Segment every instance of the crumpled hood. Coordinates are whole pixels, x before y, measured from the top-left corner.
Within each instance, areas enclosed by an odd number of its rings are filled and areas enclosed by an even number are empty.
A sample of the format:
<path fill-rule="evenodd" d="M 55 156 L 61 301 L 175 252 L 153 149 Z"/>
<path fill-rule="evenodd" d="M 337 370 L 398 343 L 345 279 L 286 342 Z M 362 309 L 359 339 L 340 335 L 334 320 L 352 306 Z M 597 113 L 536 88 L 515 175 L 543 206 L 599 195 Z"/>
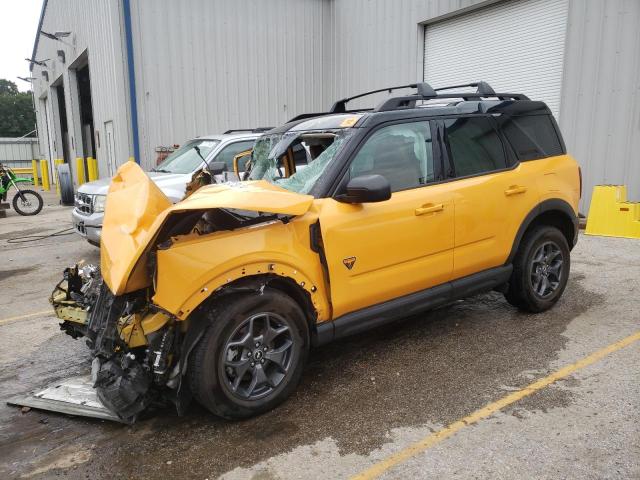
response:
<path fill-rule="evenodd" d="M 171 201 L 135 162 L 127 162 L 119 168 L 109 187 L 101 236 L 101 267 L 103 278 L 112 292 L 118 295 L 150 286 L 152 280 L 145 267 L 147 253 L 154 247 L 153 242 L 158 232 L 169 216 L 187 211 L 226 208 L 290 215 L 301 215 L 307 212 L 313 203 L 313 197 L 291 192 L 263 181 L 205 186 L 181 202 L 171 206 Z"/>
<path fill-rule="evenodd" d="M 153 180 L 158 187 L 174 202 L 179 201 L 184 196 L 186 184 L 191 180 L 193 174 L 174 174 L 159 172 L 147 172 L 146 175 Z M 107 195 L 112 178 L 108 177 L 83 184 L 78 188 L 78 192 L 93 195 Z"/>

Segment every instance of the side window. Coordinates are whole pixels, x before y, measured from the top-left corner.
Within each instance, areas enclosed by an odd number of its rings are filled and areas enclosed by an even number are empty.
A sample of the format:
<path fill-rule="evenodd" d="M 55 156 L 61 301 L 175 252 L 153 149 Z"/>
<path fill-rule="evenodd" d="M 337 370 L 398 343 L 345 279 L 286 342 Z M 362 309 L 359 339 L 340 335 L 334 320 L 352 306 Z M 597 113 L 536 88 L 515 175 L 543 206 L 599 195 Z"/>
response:
<path fill-rule="evenodd" d="M 233 143 L 226 146 L 212 161 L 219 162 L 224 162 L 226 165 L 226 171 L 233 172 L 233 158 L 239 153 L 252 148 L 255 140 L 250 140 L 248 141 L 242 141 Z M 245 161 L 249 159 L 246 157 Z M 240 166 L 242 167 L 242 161 Z"/>
<path fill-rule="evenodd" d="M 516 152 L 517 159 L 521 161 L 532 160 L 551 156 L 560 155 L 564 153 L 561 143 L 549 115 L 530 115 L 532 116 L 512 117 L 508 117 L 502 121 L 502 129 L 508 141 Z"/>
<path fill-rule="evenodd" d="M 376 131 L 369 137 L 353 159 L 349 168 L 350 179 L 362 175 L 377 174 L 384 176 L 390 183 L 392 192 L 419 187 L 433 181 L 435 177 L 431 133 L 429 120 L 420 122 L 404 123 L 384 127 Z"/>
<path fill-rule="evenodd" d="M 479 174 L 501 169 L 506 167 L 506 160 L 503 145 L 490 119 L 486 117 L 468 117 L 444 120 L 446 142 L 449 153 L 449 158 L 453 165 L 454 175 L 460 177 Z"/>

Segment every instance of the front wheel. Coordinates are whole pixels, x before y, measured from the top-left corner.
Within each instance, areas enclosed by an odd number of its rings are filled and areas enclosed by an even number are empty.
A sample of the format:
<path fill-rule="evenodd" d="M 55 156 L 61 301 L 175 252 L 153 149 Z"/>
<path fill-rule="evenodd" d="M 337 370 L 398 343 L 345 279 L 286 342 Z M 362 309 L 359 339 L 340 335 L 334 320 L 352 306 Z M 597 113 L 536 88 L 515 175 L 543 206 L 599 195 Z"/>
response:
<path fill-rule="evenodd" d="M 32 190 L 21 190 L 14 196 L 12 204 L 15 211 L 19 214 L 25 216 L 30 216 L 38 214 L 43 209 L 43 199 L 38 193 Z"/>
<path fill-rule="evenodd" d="M 284 401 L 293 391 L 299 383 L 309 348 L 309 338 L 305 316 L 298 304 L 290 297 L 280 291 L 266 287 L 260 293 L 230 297 L 221 301 L 209 314 L 210 325 L 190 357 L 189 366 L 189 377 L 191 389 L 199 403 L 215 414 L 225 418 L 245 418 L 268 411 Z"/>
<path fill-rule="evenodd" d="M 526 233 L 519 248 L 513 263 L 513 271 L 505 298 L 513 305 L 522 310 L 535 313 L 541 312 L 549 309 L 559 300 L 567 284 L 570 268 L 570 251 L 566 238 L 557 228 L 549 226 L 538 226 Z"/>

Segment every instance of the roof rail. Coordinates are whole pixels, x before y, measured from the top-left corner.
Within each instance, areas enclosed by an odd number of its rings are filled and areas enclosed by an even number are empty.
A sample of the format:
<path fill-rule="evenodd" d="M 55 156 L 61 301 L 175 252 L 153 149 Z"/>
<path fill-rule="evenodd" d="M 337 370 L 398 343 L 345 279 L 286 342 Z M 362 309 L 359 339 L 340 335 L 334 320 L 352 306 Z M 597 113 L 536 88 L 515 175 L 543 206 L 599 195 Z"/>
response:
<path fill-rule="evenodd" d="M 480 99 L 488 97 L 495 97 L 501 100 L 529 100 L 529 98 L 523 94 L 505 93 L 496 93 L 492 87 L 484 81 L 472 83 L 438 88 L 434 90 L 429 84 L 423 83 L 416 84 L 417 94 L 388 98 L 375 108 L 374 111 L 379 112 L 396 110 L 402 108 L 414 108 L 417 101 L 437 99 L 449 99 L 462 98 L 463 100 L 476 99 Z M 467 93 L 463 92 L 459 93 L 440 94 L 439 91 L 450 90 L 465 87 L 476 87 L 476 93 Z"/>
<path fill-rule="evenodd" d="M 268 131 L 274 128 L 275 127 L 256 127 L 258 128 L 248 129 L 231 129 L 224 132 L 222 133 L 224 134 L 228 134 L 240 132 L 259 133 Z"/>
<path fill-rule="evenodd" d="M 430 88 L 427 84 L 417 84 L 413 83 L 415 84 L 411 84 L 400 86 L 390 87 L 369 91 L 364 93 L 349 97 L 336 101 L 327 113 L 343 113 L 347 112 L 346 107 L 346 103 L 352 100 L 377 93 L 384 92 L 390 93 L 394 90 L 410 88 L 417 88 L 419 89 L 418 85 L 425 85 Z"/>

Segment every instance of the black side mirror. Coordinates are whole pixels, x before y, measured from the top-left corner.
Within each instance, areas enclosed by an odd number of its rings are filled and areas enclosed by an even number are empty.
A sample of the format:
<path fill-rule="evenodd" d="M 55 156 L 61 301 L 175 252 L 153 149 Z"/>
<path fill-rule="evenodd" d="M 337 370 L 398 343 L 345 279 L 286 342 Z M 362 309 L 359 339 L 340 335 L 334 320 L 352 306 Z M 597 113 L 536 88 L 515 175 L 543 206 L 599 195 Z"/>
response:
<path fill-rule="evenodd" d="M 226 170 L 226 163 L 224 162 L 211 162 L 208 167 L 208 170 L 214 175 L 218 175 L 222 173 Z"/>
<path fill-rule="evenodd" d="M 354 178 L 349 181 L 346 188 L 346 194 L 338 195 L 335 200 L 347 203 L 362 203 L 379 202 L 387 200 L 391 197 L 391 189 L 389 181 L 381 175 L 374 174 L 359 176 Z"/>

